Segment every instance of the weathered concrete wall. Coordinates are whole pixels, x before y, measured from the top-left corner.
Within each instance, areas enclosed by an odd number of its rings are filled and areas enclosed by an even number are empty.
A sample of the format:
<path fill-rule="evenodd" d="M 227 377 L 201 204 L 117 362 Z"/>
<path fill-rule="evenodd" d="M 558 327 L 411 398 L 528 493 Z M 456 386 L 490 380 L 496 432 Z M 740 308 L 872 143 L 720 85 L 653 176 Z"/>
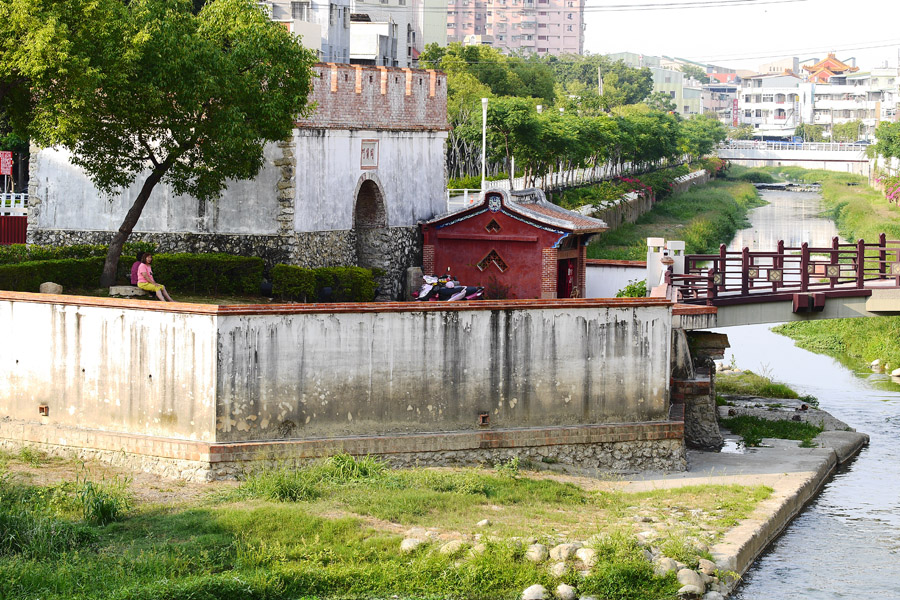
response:
<path fill-rule="evenodd" d="M 479 429 L 479 414 L 485 412 L 495 427 L 650 421 L 666 419 L 671 310 L 667 305 L 600 303 L 587 301 L 566 307 L 517 309 L 514 303 L 500 303 L 497 310 L 484 310 L 484 303 L 453 311 L 406 310 L 369 312 L 271 314 L 220 317 L 219 333 L 217 439 L 221 441 Z"/>
<path fill-rule="evenodd" d="M 447 131 L 394 131 L 315 129 L 297 129 L 295 133 L 295 152 L 300 172 L 296 180 L 294 227 L 298 232 L 350 229 L 354 227 L 354 211 L 360 186 L 368 178 L 377 184 L 383 198 L 389 227 L 413 226 L 420 220 L 426 220 L 446 211 L 445 189 L 446 185 L 444 149 Z M 377 168 L 363 167 L 360 159 L 364 141 L 376 150 Z"/>
<path fill-rule="evenodd" d="M 607 260 L 588 259 L 586 266 L 586 298 L 610 298 L 615 297 L 617 292 L 625 287 L 632 281 L 646 279 L 646 261 Z"/>
<path fill-rule="evenodd" d="M 175 196 L 168 185 L 161 184 L 154 190 L 138 222 L 136 231 L 155 232 L 175 232 L 264 235 L 278 233 L 278 205 L 274 191 L 280 175 L 273 162 L 281 157 L 281 150 L 274 144 L 266 145 L 264 167 L 253 181 L 232 181 L 220 200 L 215 202 L 201 202 L 189 196 Z M 70 162 L 70 154 L 64 149 L 48 148 L 32 152 L 30 165 L 29 230 L 93 230 L 115 232 L 140 191 L 144 178 L 139 176 L 131 186 L 112 196 L 104 196 L 96 188 L 83 170 Z"/>
<path fill-rule="evenodd" d="M 0 302 L 0 395 L 0 415 L 30 422 L 40 421 L 39 405 L 48 406 L 48 421 L 101 430 L 136 433 L 183 439 L 213 440 L 215 436 L 215 316 L 162 311 L 128 309 L 129 302 L 104 307 L 102 301 L 73 304 L 70 297 L 51 297 L 49 303 L 15 299 L 39 295 L 4 292 Z"/>
<path fill-rule="evenodd" d="M 671 417 L 668 395 L 672 305 L 660 299 L 528 301 L 485 301 L 476 303 L 332 305 L 326 309 L 301 305 L 245 306 L 168 305 L 141 301 L 0 292 L 0 335 L 6 343 L 0 345 L 0 406 L 0 446 L 33 444 L 53 453 L 73 451 L 167 475 L 195 479 L 237 476 L 248 463 L 270 460 L 305 461 L 343 451 L 384 456 L 393 464 L 469 464 L 512 455 L 603 470 L 680 469 L 684 467 L 683 418 Z M 39 406 L 46 405 L 50 414 L 41 417 Z"/>

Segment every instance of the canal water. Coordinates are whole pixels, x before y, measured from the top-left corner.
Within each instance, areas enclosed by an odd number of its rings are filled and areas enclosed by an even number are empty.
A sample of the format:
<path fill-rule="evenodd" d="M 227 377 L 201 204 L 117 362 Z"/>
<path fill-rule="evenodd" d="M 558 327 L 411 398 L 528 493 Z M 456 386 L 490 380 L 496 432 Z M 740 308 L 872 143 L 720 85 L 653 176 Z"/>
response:
<path fill-rule="evenodd" d="M 840 360 L 796 348 L 790 339 L 770 332 L 770 324 L 719 329 L 728 335 L 731 347 L 725 362 L 735 361 L 740 368 L 761 372 L 786 383 L 801 394 L 814 394 L 823 408 L 858 431 L 870 434 L 870 445 L 831 479 L 816 498 L 747 573 L 732 597 L 741 600 L 774 600 L 791 597 L 806 600 L 830 600 L 838 598 L 900 598 L 900 388 L 887 375 L 873 374 L 869 368 L 846 358 Z M 752 250 L 774 248 L 780 238 L 793 247 L 806 240 L 812 245 L 828 245 L 836 232 L 833 222 L 819 216 L 821 209 L 817 193 L 766 191 L 761 193 L 770 204 L 754 210 L 750 216 L 752 227 L 739 233 L 731 249 L 747 246 Z"/>

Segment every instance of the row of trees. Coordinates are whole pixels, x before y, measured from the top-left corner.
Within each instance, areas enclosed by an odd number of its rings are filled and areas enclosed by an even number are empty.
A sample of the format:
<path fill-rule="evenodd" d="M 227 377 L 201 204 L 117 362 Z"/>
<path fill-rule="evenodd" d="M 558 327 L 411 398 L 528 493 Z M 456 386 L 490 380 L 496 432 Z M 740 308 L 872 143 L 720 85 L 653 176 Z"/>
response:
<path fill-rule="evenodd" d="M 113 284 L 119 255 L 154 187 L 164 181 L 177 194 L 189 194 L 202 200 L 218 198 L 228 179 L 254 178 L 263 163 L 263 144 L 290 136 L 295 116 L 306 111 L 314 55 L 300 45 L 281 25 L 271 22 L 253 0 L 4 0 L 0 5 L 0 119 L 19 139 L 30 139 L 42 146 L 58 145 L 67 148 L 101 191 L 112 193 L 140 179 L 141 190 L 110 245 L 100 285 Z"/>
<path fill-rule="evenodd" d="M 480 173 L 482 119 L 481 98 L 489 98 L 487 120 L 489 161 L 499 170 L 510 172 L 512 157 L 531 182 L 554 171 L 630 163 L 638 168 L 647 168 L 684 155 L 697 157 L 710 152 L 717 143 L 725 139 L 727 129 L 715 119 L 700 116 L 686 121 L 676 114 L 667 94 L 651 95 L 653 84 L 650 69 L 637 69 L 601 56 L 507 57 L 491 47 L 451 44 L 446 48 L 430 45 L 419 59 L 425 66 L 444 70 L 448 76 L 448 114 L 452 127 L 448 148 L 448 166 L 452 178 Z"/>

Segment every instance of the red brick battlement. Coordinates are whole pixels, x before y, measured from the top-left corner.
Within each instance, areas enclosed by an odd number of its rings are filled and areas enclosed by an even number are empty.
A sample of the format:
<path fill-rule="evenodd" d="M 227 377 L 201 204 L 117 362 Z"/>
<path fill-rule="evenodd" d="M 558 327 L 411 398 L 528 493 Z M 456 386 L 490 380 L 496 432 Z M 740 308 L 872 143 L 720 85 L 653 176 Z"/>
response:
<path fill-rule="evenodd" d="M 448 131 L 446 75 L 438 71 L 328 63 L 317 63 L 313 68 L 315 75 L 309 101 L 316 106 L 314 113 L 297 121 L 298 128 L 391 130 L 398 131 Z"/>

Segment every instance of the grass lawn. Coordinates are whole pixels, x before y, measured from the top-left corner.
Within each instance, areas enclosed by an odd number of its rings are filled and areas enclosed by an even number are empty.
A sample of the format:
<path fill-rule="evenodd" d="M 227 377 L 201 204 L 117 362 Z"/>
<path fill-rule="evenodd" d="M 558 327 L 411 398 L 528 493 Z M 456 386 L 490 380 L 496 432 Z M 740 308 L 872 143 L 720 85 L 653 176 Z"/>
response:
<path fill-rule="evenodd" d="M 110 467 L 44 457 L 38 451 L 0 454 L 0 597 L 6 599 L 114 598 L 119 599 L 330 598 L 517 598 L 526 587 L 539 582 L 549 589 L 564 581 L 576 587 L 579 593 L 611 599 L 674 599 L 679 586 L 673 574 L 656 577 L 636 534 L 640 533 L 665 555 L 694 565 L 712 543 L 751 512 L 772 490 L 763 486 L 694 486 L 641 493 L 617 492 L 619 483 L 525 471 L 513 460 L 496 468 L 391 470 L 375 460 L 338 456 L 298 470 L 276 468 L 249 475 L 243 483 L 221 482 L 205 485 L 160 480 L 141 473 L 129 479 Z M 547 563 L 535 564 L 523 558 L 527 544 L 536 541 L 547 544 L 584 540 L 598 552 L 593 568 L 572 560 L 565 575 L 552 576 Z M 400 541 L 412 535 L 428 542 L 411 553 L 400 553 Z M 454 553 L 438 551 L 451 539 L 463 542 Z"/>

